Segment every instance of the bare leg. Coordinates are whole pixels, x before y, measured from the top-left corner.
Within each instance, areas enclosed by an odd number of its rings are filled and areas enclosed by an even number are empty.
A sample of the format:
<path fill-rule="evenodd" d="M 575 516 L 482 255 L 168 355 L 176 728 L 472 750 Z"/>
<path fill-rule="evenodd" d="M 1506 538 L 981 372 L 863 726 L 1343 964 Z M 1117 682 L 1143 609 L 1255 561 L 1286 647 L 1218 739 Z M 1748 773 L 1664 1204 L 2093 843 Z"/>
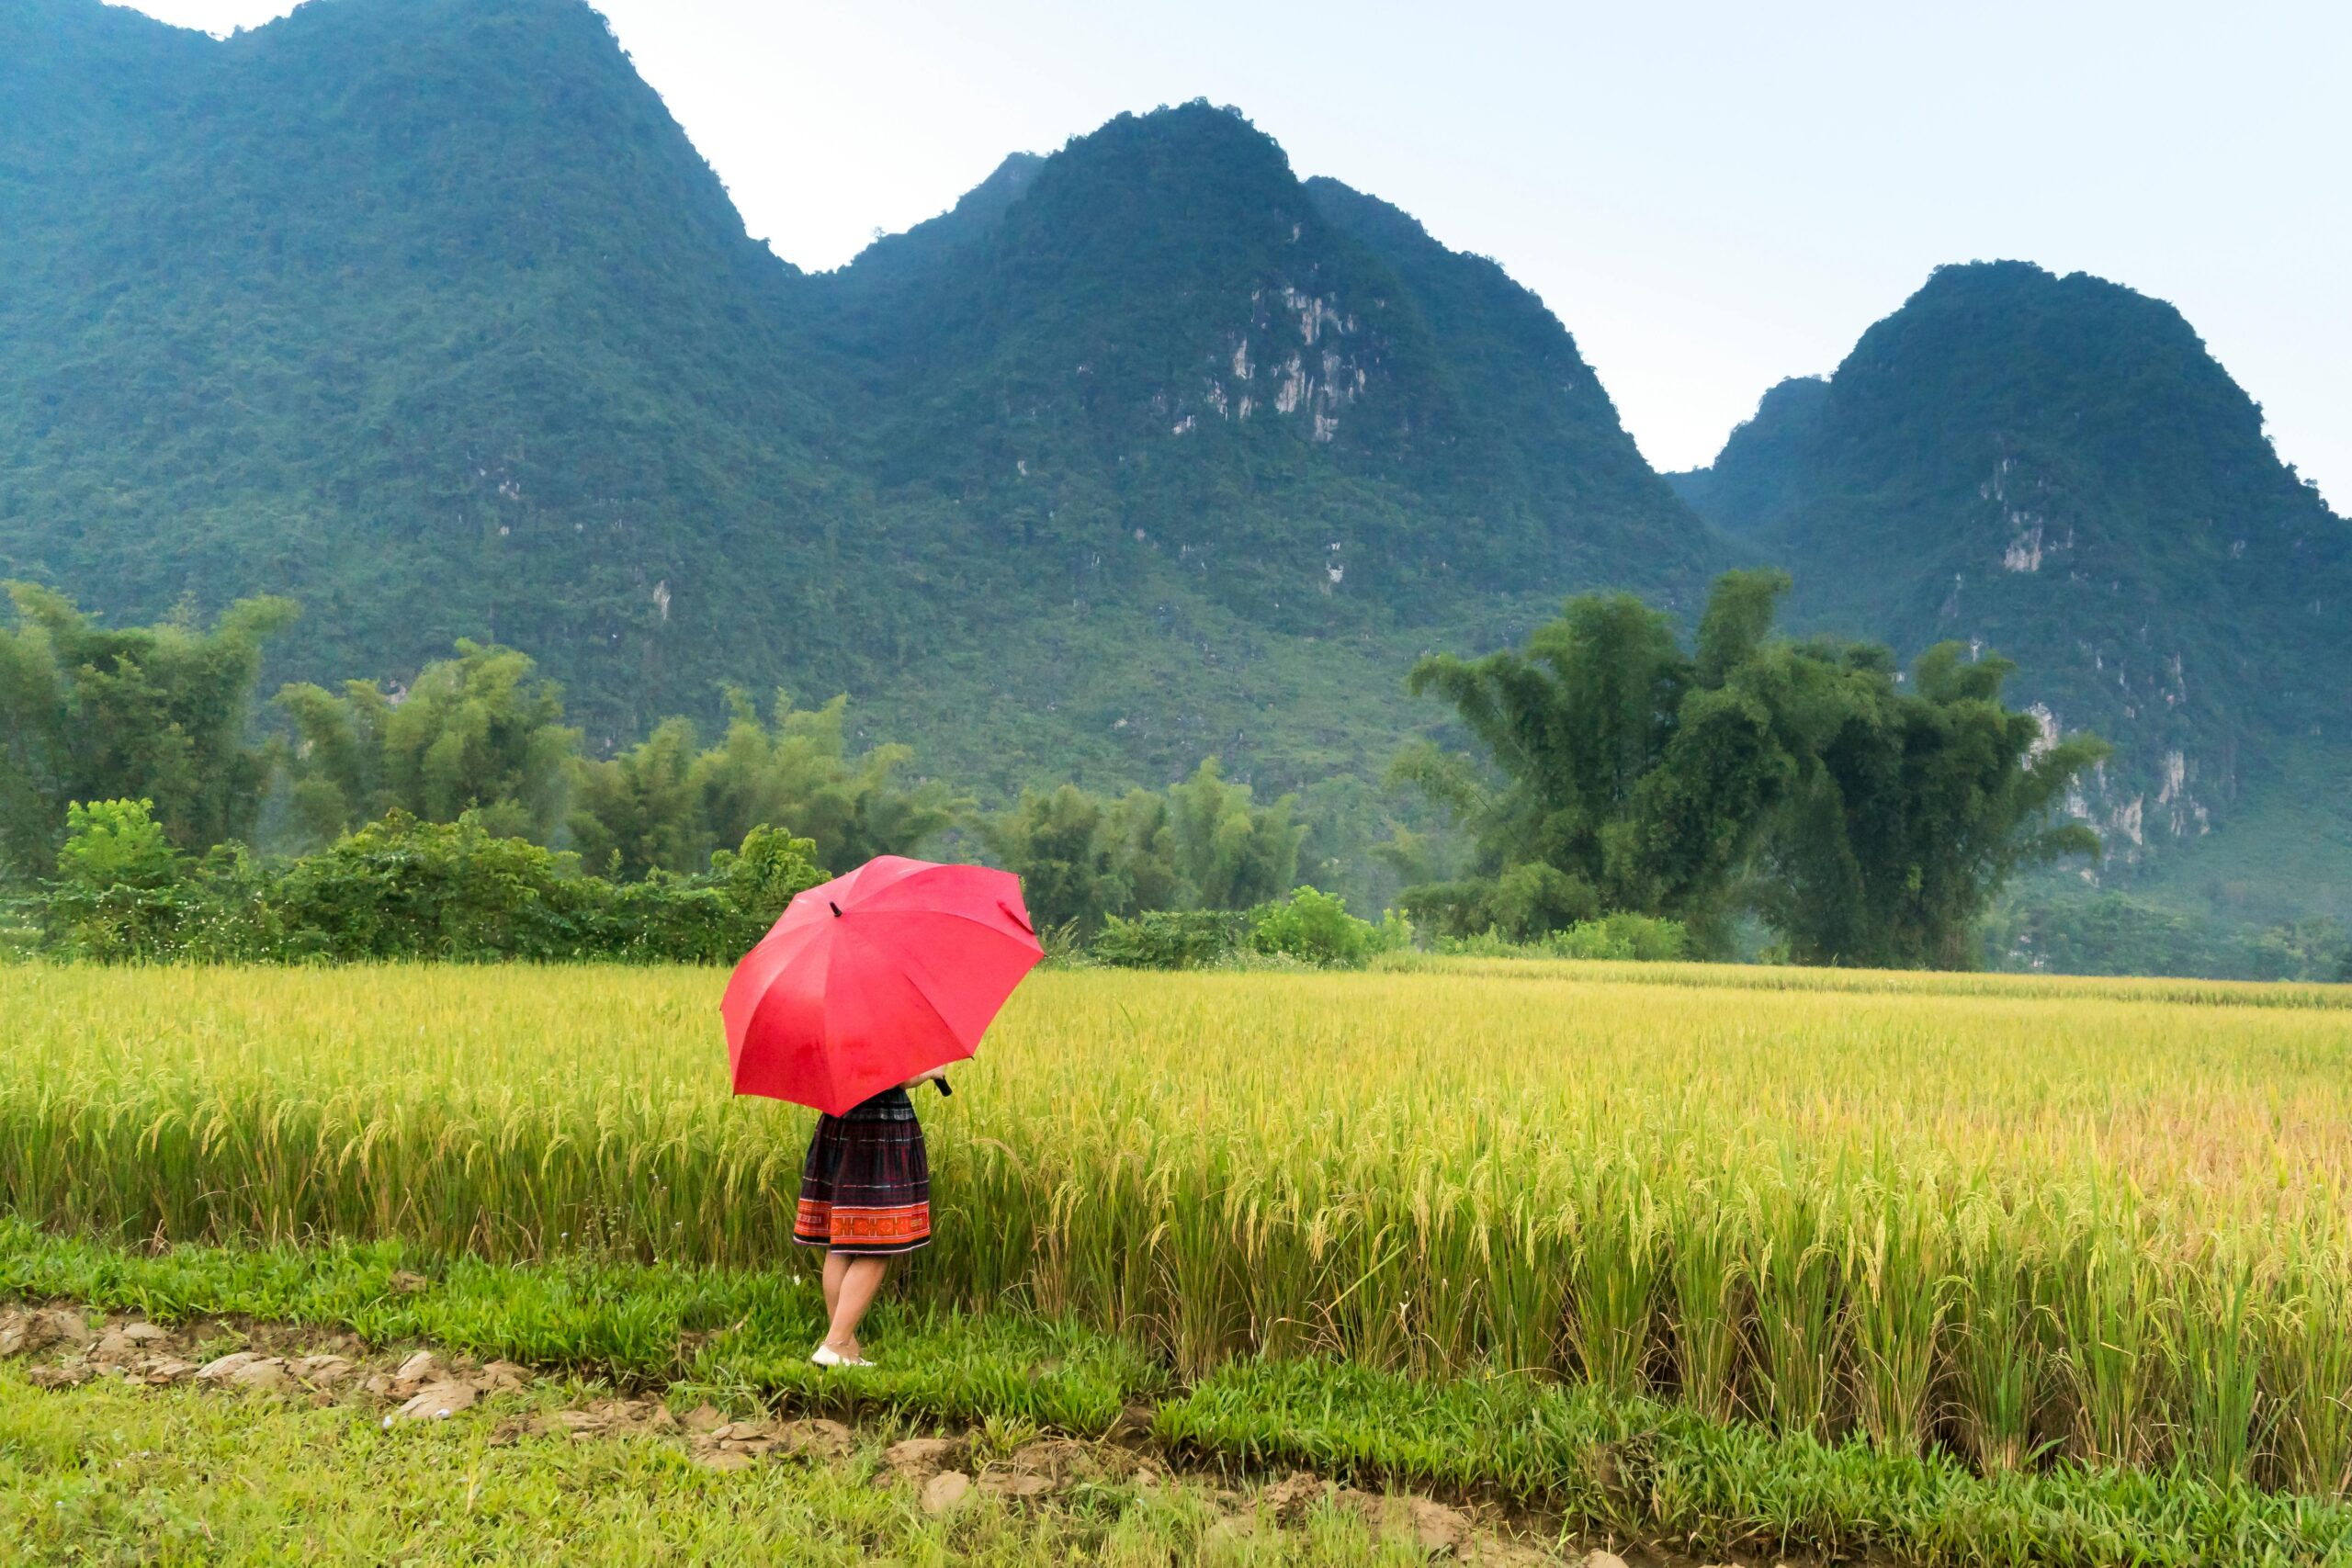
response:
<path fill-rule="evenodd" d="M 829 1325 L 837 1310 L 842 1279 L 852 1259 L 849 1256 L 828 1251 L 825 1257 L 822 1270 L 822 1292 L 827 1319 Z"/>
<path fill-rule="evenodd" d="M 841 1259 L 845 1264 L 825 1345 L 846 1359 L 861 1359 L 862 1353 L 855 1332 L 883 1281 L 888 1265 L 887 1258 L 858 1256 Z M 829 1266 L 840 1255 L 829 1254 Z"/>

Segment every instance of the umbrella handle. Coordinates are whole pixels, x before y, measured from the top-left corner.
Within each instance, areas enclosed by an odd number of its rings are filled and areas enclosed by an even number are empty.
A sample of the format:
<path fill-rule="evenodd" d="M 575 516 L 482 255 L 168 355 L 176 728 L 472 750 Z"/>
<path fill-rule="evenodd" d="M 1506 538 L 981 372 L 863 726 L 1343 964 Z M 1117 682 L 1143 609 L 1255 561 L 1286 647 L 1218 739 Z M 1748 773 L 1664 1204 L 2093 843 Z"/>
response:
<path fill-rule="evenodd" d="M 948 1081 L 944 1076 L 933 1080 L 940 1094 L 944 1097 L 951 1097 L 954 1091 Z"/>

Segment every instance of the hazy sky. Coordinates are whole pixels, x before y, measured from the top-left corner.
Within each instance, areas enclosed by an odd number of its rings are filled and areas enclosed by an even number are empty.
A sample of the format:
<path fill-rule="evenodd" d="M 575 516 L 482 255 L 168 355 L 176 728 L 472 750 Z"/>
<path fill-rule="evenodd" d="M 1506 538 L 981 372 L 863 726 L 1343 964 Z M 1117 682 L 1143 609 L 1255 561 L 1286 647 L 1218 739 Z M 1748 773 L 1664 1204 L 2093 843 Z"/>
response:
<path fill-rule="evenodd" d="M 1328 174 L 1404 207 L 1450 246 L 1493 255 L 1566 321 L 1657 467 L 1702 464 L 1780 377 L 1825 371 L 1942 262 L 2009 256 L 2104 276 L 2175 302 L 2267 413 L 2278 449 L 2352 513 L 2352 6 L 2342 4 L 1821 4 L 1600 5 L 1454 0 L 1443 5 L 1004 0 L 959 5 L 900 0 L 610 0 L 601 7 L 643 73 L 731 189 L 751 231 L 804 268 L 838 266 L 872 236 L 940 212 L 1012 149 L 1049 151 L 1118 112 L 1202 96 L 1239 107 L 1283 144 L 1300 175 Z M 139 0 L 153 16 L 213 31 L 260 24 L 289 8 L 282 0 Z"/>

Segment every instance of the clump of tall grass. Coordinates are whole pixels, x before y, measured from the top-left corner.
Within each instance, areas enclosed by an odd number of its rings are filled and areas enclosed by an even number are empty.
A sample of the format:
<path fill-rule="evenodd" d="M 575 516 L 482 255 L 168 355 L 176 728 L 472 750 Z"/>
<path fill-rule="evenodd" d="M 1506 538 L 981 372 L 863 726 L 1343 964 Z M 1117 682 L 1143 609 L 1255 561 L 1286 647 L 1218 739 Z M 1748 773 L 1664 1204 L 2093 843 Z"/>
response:
<path fill-rule="evenodd" d="M 1385 976 L 1042 973 L 1016 997 L 950 1101 L 928 1101 L 939 1240 L 905 1276 L 917 1302 L 946 1307 L 1023 1302 L 1147 1342 L 1188 1377 L 1242 1358 L 1316 1355 L 1408 1374 L 1481 1370 L 1575 1382 L 1903 1455 L 1944 1450 L 1996 1476 L 2062 1458 L 2093 1465 L 2182 1466 L 2222 1482 L 2339 1494 L 2352 1478 L 2352 1276 L 2343 1224 L 2352 1210 L 2352 1014 L 2324 987 L 2293 1006 L 2238 1006 L 2218 992 L 1874 976 L 1798 984 L 1788 972 L 1469 963 Z M 389 1237 L 496 1260 L 593 1253 L 695 1265 L 805 1267 L 788 1239 L 807 1113 L 728 1096 L 715 1010 L 722 976 L 701 970 L 388 968 L 311 971 L 23 969 L 0 972 L 0 1202 L 55 1228 L 219 1242 Z"/>

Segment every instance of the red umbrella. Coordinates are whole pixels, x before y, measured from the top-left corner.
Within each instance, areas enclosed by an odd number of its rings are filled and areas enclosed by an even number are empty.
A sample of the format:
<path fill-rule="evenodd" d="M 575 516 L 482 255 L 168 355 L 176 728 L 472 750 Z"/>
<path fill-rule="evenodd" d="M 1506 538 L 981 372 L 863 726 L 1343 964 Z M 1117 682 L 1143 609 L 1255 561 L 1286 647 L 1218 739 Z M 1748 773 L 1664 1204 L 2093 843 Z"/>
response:
<path fill-rule="evenodd" d="M 736 1093 L 775 1097 L 836 1114 L 923 1071 L 970 1056 L 1006 998 L 1043 955 L 1013 874 L 980 866 L 933 863 L 889 854 L 796 897 L 775 926 L 737 965 L 721 1003 Z"/>

